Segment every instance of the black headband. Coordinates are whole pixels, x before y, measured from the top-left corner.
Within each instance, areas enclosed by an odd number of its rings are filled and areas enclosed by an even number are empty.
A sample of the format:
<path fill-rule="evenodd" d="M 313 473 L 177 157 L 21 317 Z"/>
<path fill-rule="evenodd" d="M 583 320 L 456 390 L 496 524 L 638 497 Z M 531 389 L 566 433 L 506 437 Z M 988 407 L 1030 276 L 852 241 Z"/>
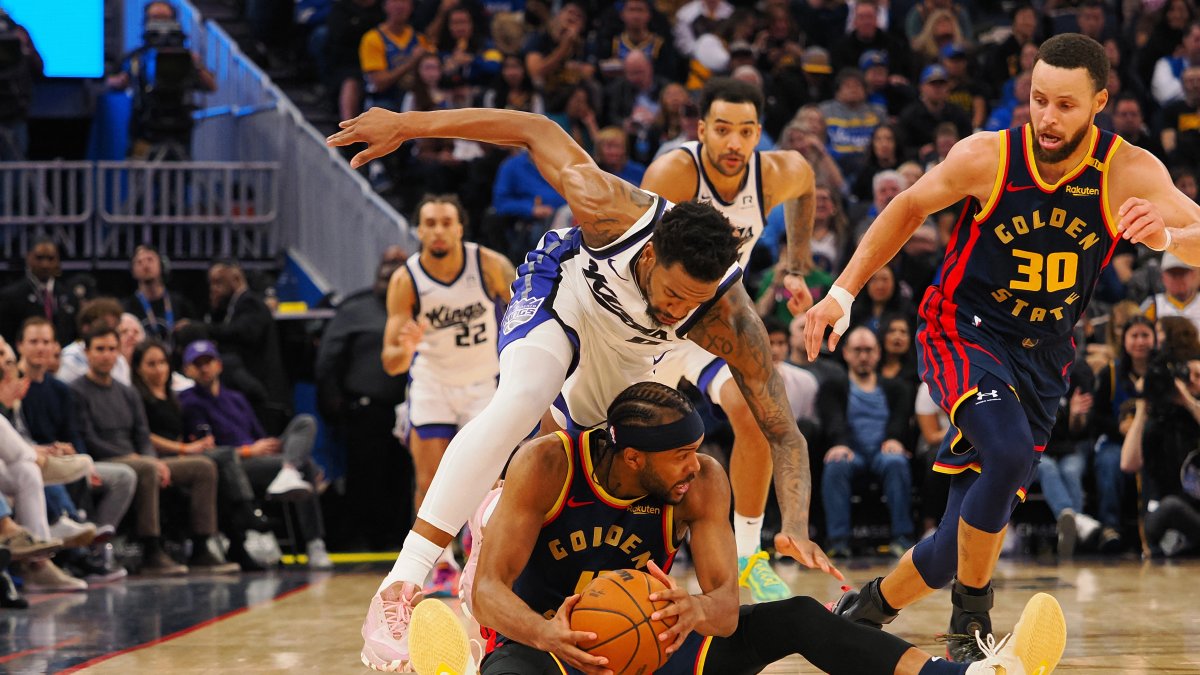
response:
<path fill-rule="evenodd" d="M 689 414 L 674 422 L 652 426 L 628 426 L 617 424 L 610 424 L 608 431 L 610 436 L 619 448 L 630 447 L 643 452 L 659 452 L 677 449 L 691 445 L 700 439 L 704 433 L 704 423 L 694 408 Z"/>

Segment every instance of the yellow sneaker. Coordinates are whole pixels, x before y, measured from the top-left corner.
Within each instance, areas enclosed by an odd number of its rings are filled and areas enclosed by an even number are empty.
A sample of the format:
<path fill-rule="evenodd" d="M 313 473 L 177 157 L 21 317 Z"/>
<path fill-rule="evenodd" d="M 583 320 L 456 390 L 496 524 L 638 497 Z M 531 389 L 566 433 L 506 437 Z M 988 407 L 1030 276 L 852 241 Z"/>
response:
<path fill-rule="evenodd" d="M 1065 648 L 1067 632 L 1065 618 L 1057 600 L 1046 593 L 1038 593 L 1029 600 L 1011 635 L 996 643 L 990 634 L 986 638 L 976 635 L 978 645 L 985 656 L 983 660 L 972 664 L 967 671 L 968 675 L 1050 675 L 1057 665 Z"/>
<path fill-rule="evenodd" d="M 478 671 L 471 652 L 471 644 L 457 615 L 443 602 L 432 600 L 418 604 L 414 609 L 409 627 L 408 642 L 411 666 L 418 675 L 477 675 Z"/>
<path fill-rule="evenodd" d="M 770 565 L 770 558 L 767 552 L 759 550 L 750 557 L 739 558 L 739 585 L 750 589 L 753 600 L 757 603 L 784 600 L 792 596 L 791 590 Z"/>

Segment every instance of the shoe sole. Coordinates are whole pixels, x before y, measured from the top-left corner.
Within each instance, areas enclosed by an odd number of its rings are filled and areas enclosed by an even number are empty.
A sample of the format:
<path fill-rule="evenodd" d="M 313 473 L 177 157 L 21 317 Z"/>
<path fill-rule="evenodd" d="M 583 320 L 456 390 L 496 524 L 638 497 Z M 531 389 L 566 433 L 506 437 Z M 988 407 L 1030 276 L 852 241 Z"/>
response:
<path fill-rule="evenodd" d="M 47 557 L 63 549 L 62 545 L 55 544 L 51 545 L 39 546 L 22 549 L 10 549 L 12 562 L 21 562 L 32 558 Z"/>
<path fill-rule="evenodd" d="M 383 660 L 375 657 L 373 652 L 370 652 L 368 647 L 364 646 L 363 650 L 360 653 L 360 660 L 363 665 L 376 672 L 411 672 L 411 669 L 407 668 L 407 662 L 401 659 L 394 660 L 384 665 L 378 665 L 374 662 Z"/>
<path fill-rule="evenodd" d="M 1065 648 L 1067 633 L 1065 618 L 1059 604 L 1055 598 L 1045 593 L 1038 593 L 1029 600 L 1018 622 L 1018 629 L 1013 637 L 1015 651 L 1024 666 L 1027 675 L 1048 675 L 1053 672 L 1059 661 Z"/>
<path fill-rule="evenodd" d="M 470 646 L 465 632 L 459 619 L 445 603 L 434 601 L 420 602 L 414 609 L 409 631 L 410 664 L 418 675 L 466 675 L 471 661 Z"/>
<path fill-rule="evenodd" d="M 1073 514 L 1068 512 L 1060 516 L 1057 521 L 1058 539 L 1057 551 L 1059 560 L 1065 560 L 1069 559 L 1073 556 L 1076 546 L 1078 534 L 1075 519 Z"/>

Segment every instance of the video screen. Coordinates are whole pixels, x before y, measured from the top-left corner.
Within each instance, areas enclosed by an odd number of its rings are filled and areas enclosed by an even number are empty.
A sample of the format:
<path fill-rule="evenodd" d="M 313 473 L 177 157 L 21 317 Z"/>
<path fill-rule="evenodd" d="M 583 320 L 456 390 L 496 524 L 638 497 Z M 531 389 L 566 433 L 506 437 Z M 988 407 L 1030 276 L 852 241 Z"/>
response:
<path fill-rule="evenodd" d="M 0 8 L 7 12 L 13 20 L 28 31 L 45 64 L 45 76 L 58 78 L 98 78 L 104 75 L 104 23 L 103 0 L 71 0 L 67 4 L 45 0 L 0 0 Z M 69 7 L 70 20 L 65 20 L 64 12 Z"/>

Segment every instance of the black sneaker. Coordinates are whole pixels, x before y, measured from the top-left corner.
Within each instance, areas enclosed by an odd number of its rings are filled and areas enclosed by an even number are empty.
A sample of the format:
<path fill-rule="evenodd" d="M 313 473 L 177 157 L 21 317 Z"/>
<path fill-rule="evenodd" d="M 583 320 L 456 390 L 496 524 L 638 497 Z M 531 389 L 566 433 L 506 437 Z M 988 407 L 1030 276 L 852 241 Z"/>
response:
<path fill-rule="evenodd" d="M 214 574 L 230 574 L 238 572 L 240 568 L 236 562 L 228 562 L 216 547 L 216 543 L 210 539 L 202 542 L 196 542 L 195 550 L 188 563 L 188 568 L 190 572 Z"/>
<path fill-rule="evenodd" d="M 953 608 L 949 629 L 942 639 L 947 644 L 947 658 L 958 663 L 970 663 L 984 659 L 986 655 L 979 647 L 976 635 L 985 638 L 992 633 L 992 624 L 990 618 L 990 611 L 994 602 L 994 592 L 989 584 L 985 595 L 970 595 L 966 593 L 966 587 L 955 579 L 952 588 L 952 598 Z"/>
<path fill-rule="evenodd" d="M 856 623 L 881 630 L 883 625 L 891 622 L 897 616 L 898 612 L 889 611 L 883 607 L 883 600 L 879 588 L 882 578 L 878 577 L 865 585 L 860 591 L 849 590 L 831 607 L 831 611 L 836 614 Z"/>

